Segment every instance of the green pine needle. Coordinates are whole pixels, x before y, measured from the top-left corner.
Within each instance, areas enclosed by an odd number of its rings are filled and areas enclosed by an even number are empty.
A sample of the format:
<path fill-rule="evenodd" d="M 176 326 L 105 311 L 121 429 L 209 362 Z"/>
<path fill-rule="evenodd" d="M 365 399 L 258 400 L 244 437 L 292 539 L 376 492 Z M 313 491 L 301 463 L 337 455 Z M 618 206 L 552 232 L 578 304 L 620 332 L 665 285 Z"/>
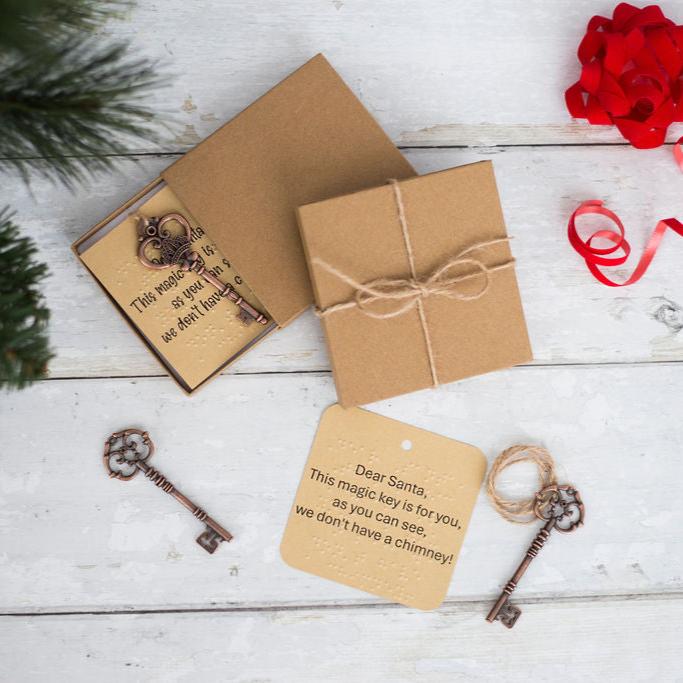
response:
<path fill-rule="evenodd" d="M 149 91 L 160 84 L 153 65 L 148 60 L 126 57 L 127 45 L 100 46 L 96 41 L 80 41 L 70 38 L 58 47 L 26 56 L 16 56 L 0 67 L 0 165 L 14 166 L 26 180 L 30 170 L 49 178 L 55 178 L 70 186 L 94 172 L 110 168 L 112 164 L 111 156 L 129 151 L 121 140 L 130 141 L 131 137 L 156 139 L 150 122 L 154 112 L 143 104 Z"/>
<path fill-rule="evenodd" d="M 151 122 L 154 112 L 144 105 L 150 90 L 161 84 L 152 62 L 128 54 L 129 48 L 124 44 L 102 44 L 93 34 L 105 19 L 127 11 L 132 5 L 131 0 L 0 0 L 0 167 L 17 169 L 27 183 L 31 172 L 60 181 L 69 187 L 95 172 L 110 168 L 116 155 L 129 153 L 127 146 L 134 138 L 156 139 Z M 38 285 L 47 274 L 47 267 L 35 259 L 36 249 L 32 240 L 21 238 L 6 209 L 0 212 L 0 387 L 21 388 L 36 379 L 44 377 L 51 357 L 47 334 L 48 313 Z"/>
<path fill-rule="evenodd" d="M 134 5 L 131 0 L 0 0 L 0 46 L 17 50 L 28 54 L 44 45 L 47 41 L 63 34 L 65 30 L 91 32 L 95 30 L 107 19 L 123 15 Z"/>
<path fill-rule="evenodd" d="M 0 211 L 0 308 L 0 387 L 21 389 L 32 381 L 45 377 L 48 362 L 52 356 L 48 343 L 47 326 L 50 311 L 45 307 L 39 284 L 47 275 L 47 267 L 35 260 L 36 250 L 35 244 L 28 238 L 20 237 L 17 227 L 12 223 L 10 214 L 5 210 Z"/>

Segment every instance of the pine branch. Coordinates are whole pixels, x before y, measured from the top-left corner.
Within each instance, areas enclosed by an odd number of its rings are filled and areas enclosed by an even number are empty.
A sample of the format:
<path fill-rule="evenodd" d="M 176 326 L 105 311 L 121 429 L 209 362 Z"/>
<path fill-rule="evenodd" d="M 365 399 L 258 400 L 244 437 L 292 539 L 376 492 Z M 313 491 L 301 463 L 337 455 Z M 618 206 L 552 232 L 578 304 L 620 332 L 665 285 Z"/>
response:
<path fill-rule="evenodd" d="M 128 45 L 102 46 L 91 34 L 107 18 L 130 8 L 133 0 L 0 0 L 0 167 L 15 167 L 27 183 L 31 171 L 71 186 L 93 172 L 111 167 L 112 156 L 127 152 L 125 143 L 136 137 L 155 138 L 151 124 L 154 111 L 143 105 L 149 90 L 161 84 L 150 61 L 127 56 Z M 20 388 L 45 375 L 50 355 L 47 334 L 48 311 L 44 304 L 38 285 L 48 272 L 46 266 L 35 260 L 36 247 L 31 240 L 20 237 L 10 215 L 0 210 L 0 387 Z"/>
<path fill-rule="evenodd" d="M 17 56 L 0 67 L 0 164 L 14 166 L 26 180 L 30 171 L 59 180 L 69 186 L 91 174 L 112 166 L 109 156 L 124 153 L 128 150 L 122 141 L 131 137 L 157 139 L 150 124 L 154 112 L 142 104 L 149 91 L 161 84 L 151 63 L 144 59 L 127 58 L 127 45 L 101 46 L 93 41 L 81 42 L 70 37 L 56 49 L 42 51 L 26 57 Z"/>
<path fill-rule="evenodd" d="M 12 223 L 10 214 L 5 210 L 0 211 L 0 309 L 0 387 L 21 389 L 32 381 L 44 377 L 47 370 L 47 364 L 52 356 L 48 344 L 47 327 L 49 312 L 44 303 L 38 284 L 47 276 L 47 266 L 35 260 L 36 250 L 35 244 L 30 239 L 20 237 L 17 227 Z"/>
<path fill-rule="evenodd" d="M 67 30 L 91 32 L 100 26 L 106 19 L 122 15 L 133 6 L 132 0 L 102 0 L 98 2 L 91 0 L 0 0 L 0 46 L 29 54 L 45 45 L 46 41 L 62 35 Z"/>

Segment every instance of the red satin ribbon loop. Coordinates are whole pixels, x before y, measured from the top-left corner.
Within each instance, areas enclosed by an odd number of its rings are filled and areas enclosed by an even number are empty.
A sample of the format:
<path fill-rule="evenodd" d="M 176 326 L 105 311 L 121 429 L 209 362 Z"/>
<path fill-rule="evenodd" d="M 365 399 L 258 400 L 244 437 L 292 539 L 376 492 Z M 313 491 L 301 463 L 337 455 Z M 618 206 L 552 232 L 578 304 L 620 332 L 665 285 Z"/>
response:
<path fill-rule="evenodd" d="M 604 207 L 603 202 L 599 200 L 589 200 L 581 204 L 571 215 L 568 225 L 568 238 L 573 247 L 584 259 L 589 270 L 598 281 L 607 286 L 616 287 L 628 286 L 640 280 L 650 265 L 668 227 L 683 237 L 683 224 L 676 219 L 672 218 L 659 221 L 649 239 L 644 252 L 632 275 L 625 282 L 615 282 L 602 273 L 598 266 L 617 266 L 625 263 L 631 251 L 630 245 L 626 239 L 624 225 L 615 213 Z M 608 218 L 616 225 L 616 230 L 602 228 L 593 232 L 585 241 L 580 237 L 576 225 L 576 218 L 588 214 L 597 214 Z M 598 240 L 607 240 L 613 243 L 609 247 L 599 248 L 592 244 Z M 608 256 L 619 250 L 623 251 L 621 255 Z"/>

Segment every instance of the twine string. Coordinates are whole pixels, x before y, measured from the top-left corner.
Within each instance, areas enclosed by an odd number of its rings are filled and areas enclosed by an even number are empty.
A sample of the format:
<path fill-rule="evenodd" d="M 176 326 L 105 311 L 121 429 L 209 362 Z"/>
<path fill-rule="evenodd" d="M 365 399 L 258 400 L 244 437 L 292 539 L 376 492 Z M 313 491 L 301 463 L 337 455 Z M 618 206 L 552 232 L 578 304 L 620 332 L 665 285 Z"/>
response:
<path fill-rule="evenodd" d="M 545 448 L 539 446 L 523 445 L 516 445 L 505 450 L 496 458 L 487 475 L 486 489 L 488 497 L 495 508 L 504 518 L 514 523 L 526 524 L 536 520 L 534 509 L 536 497 L 517 499 L 506 499 L 497 492 L 496 483 L 498 476 L 507 468 L 515 464 L 530 462 L 538 467 L 539 491 L 549 486 L 557 484 L 555 466 L 552 456 Z"/>
<path fill-rule="evenodd" d="M 423 286 L 418 281 L 413 251 L 405 215 L 405 208 L 397 179 L 392 179 L 390 182 L 392 187 L 405 247 L 409 262 L 410 268 L 411 278 L 410 282 L 415 284 L 418 294 L 415 300 L 423 333 L 433 386 L 436 387 L 439 383 L 436 369 L 432 342 L 423 302 L 424 296 L 428 295 L 429 290 Z M 489 284 L 488 273 L 486 273 L 486 279 L 485 288 L 488 289 Z"/>
<path fill-rule="evenodd" d="M 417 308 L 427 353 L 427 357 L 433 386 L 439 386 L 434 350 L 424 305 L 424 299 L 430 296 L 442 296 L 453 300 L 468 301 L 479 299 L 489 291 L 492 273 L 511 267 L 515 263 L 513 258 L 495 266 L 488 266 L 472 253 L 502 243 L 509 243 L 510 237 L 497 238 L 481 241 L 463 249 L 445 262 L 426 277 L 418 278 L 402 194 L 398 180 L 390 180 L 410 270 L 410 278 L 380 278 L 363 283 L 318 257 L 311 261 L 352 288 L 355 292 L 349 300 L 315 311 L 319 317 L 324 317 L 346 310 L 356 308 L 368 317 L 381 320 L 393 318 L 402 315 L 413 308 Z M 473 292 L 462 291 L 459 284 L 475 278 L 482 278 L 480 286 Z M 372 310 L 372 303 L 391 302 L 392 306 L 382 311 Z M 462 266 L 474 267 L 474 272 L 462 273 Z"/>

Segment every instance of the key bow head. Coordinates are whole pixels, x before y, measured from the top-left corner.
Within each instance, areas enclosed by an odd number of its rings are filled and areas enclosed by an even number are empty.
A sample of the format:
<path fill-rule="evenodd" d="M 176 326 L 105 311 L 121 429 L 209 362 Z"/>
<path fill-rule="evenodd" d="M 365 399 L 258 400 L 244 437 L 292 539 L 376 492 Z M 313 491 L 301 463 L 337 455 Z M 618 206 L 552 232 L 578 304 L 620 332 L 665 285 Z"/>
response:
<path fill-rule="evenodd" d="M 133 478 L 138 471 L 137 462 L 145 461 L 154 453 L 154 445 L 146 431 L 129 428 L 122 431 L 113 433 L 106 441 L 103 457 L 105 467 L 109 473 L 109 477 L 125 480 Z"/>
<path fill-rule="evenodd" d="M 188 267 L 200 257 L 192 251 L 191 236 L 191 227 L 188 221 L 181 213 L 170 213 L 159 217 L 141 217 L 138 230 L 140 244 L 138 250 L 138 258 L 145 267 L 156 270 L 160 270 L 174 266 Z M 174 234 L 165 226 L 173 221 L 181 225 L 182 231 Z M 154 250 L 156 255 L 152 256 Z"/>
<path fill-rule="evenodd" d="M 577 490 L 570 485 L 553 485 L 546 487 L 535 495 L 534 513 L 538 518 L 547 522 L 554 520 L 553 528 L 561 532 L 566 533 L 573 531 L 582 526 L 584 521 L 585 507 Z"/>

